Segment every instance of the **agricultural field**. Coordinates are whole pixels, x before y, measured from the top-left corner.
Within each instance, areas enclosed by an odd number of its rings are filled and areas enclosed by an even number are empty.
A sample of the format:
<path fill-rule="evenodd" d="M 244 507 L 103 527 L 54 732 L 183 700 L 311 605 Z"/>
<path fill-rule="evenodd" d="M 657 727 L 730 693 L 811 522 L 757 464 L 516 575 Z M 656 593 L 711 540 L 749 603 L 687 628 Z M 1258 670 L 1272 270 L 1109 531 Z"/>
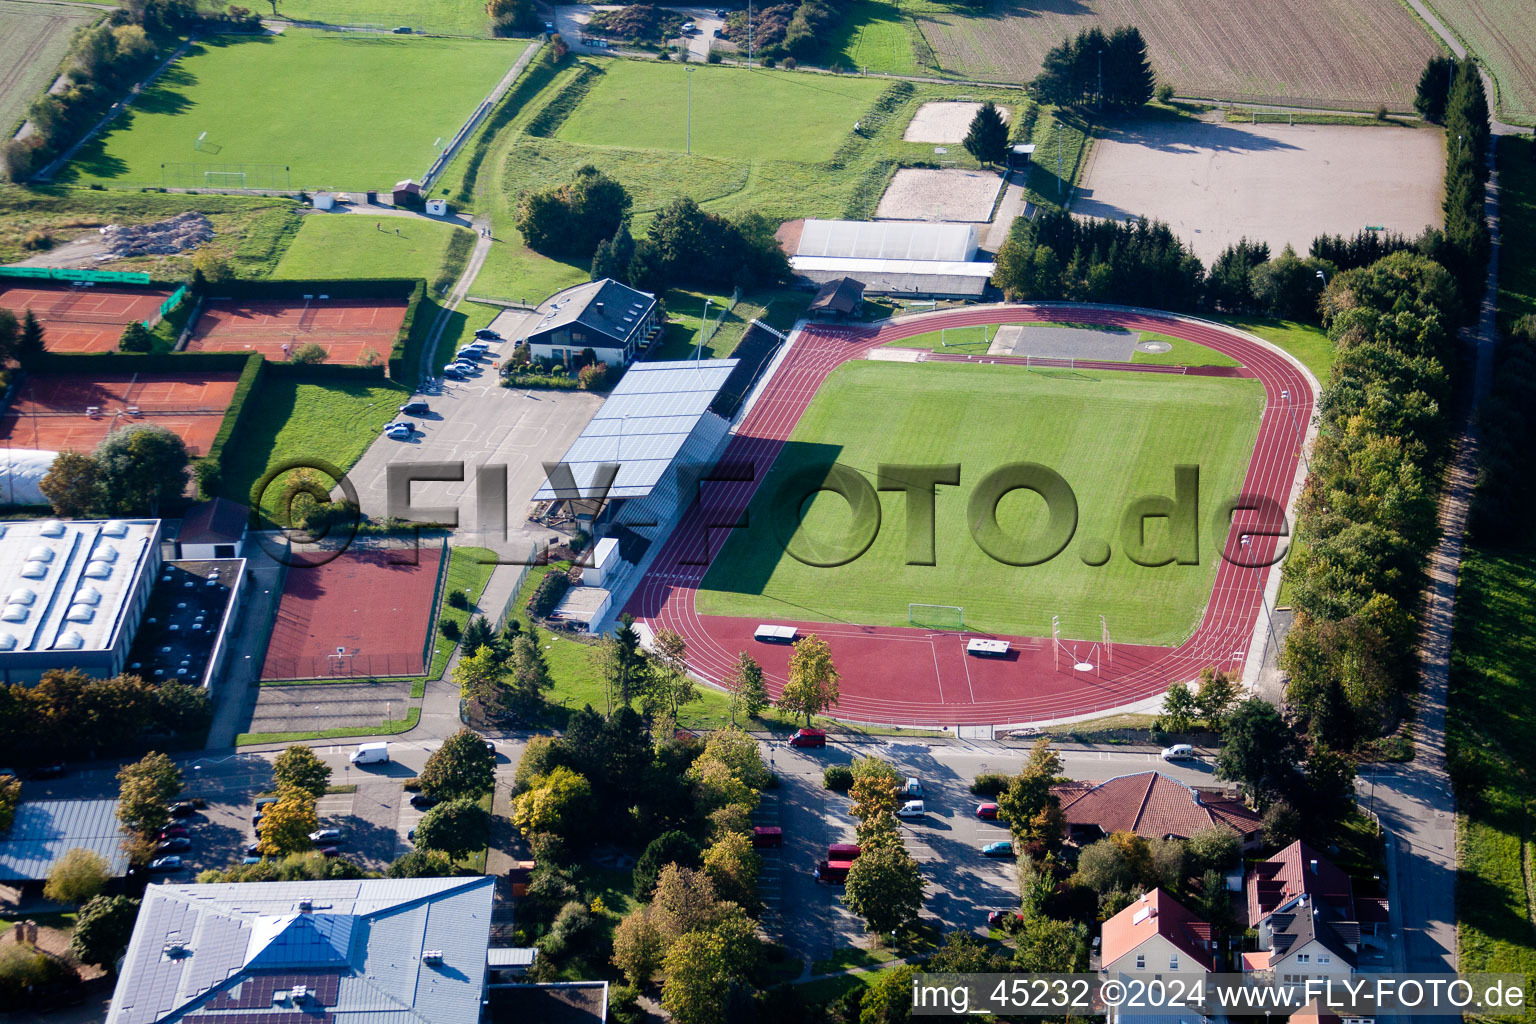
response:
<path fill-rule="evenodd" d="M 799 466 L 833 460 L 869 473 L 882 462 L 963 463 L 963 477 L 973 482 L 1006 461 L 1034 461 L 1053 468 L 1074 488 L 1079 506 L 1078 538 L 1117 538 L 1120 515 L 1136 495 L 1168 493 L 1170 465 L 1199 464 L 1202 508 L 1237 491 L 1251 455 L 1263 395 L 1254 380 L 1094 372 L 1040 372 L 996 364 L 853 362 L 831 372 L 748 510 L 747 528 L 734 530 L 705 576 L 696 607 L 705 614 L 906 626 L 909 600 L 962 606 L 973 629 L 1029 636 L 1049 635 L 1049 617 L 1058 614 L 1066 630 L 1097 629 L 1100 613 L 1117 623 L 1117 641 L 1175 643 L 1191 633 L 1209 597 L 1216 563 L 1144 569 L 1118 555 L 1101 568 L 1091 568 L 1069 553 L 1037 566 L 1017 569 L 994 561 L 972 542 L 966 520 L 966 488 L 941 488 L 937 501 L 936 566 L 906 566 L 901 497 L 882 496 L 884 527 L 864 555 L 838 568 L 813 568 L 782 554 L 764 503 L 775 490 L 772 480 Z M 797 535 L 824 540 L 847 535 L 850 508 L 839 496 L 813 498 Z M 1005 532 L 1020 537 L 1043 525 L 1044 504 L 1033 498 L 1005 497 L 998 510 Z"/>
<path fill-rule="evenodd" d="M 1411 236 L 1441 222 L 1441 183 L 1444 161 L 1443 137 L 1437 128 L 1255 125 L 1157 119 L 1130 121 L 1106 127 L 1094 141 L 1073 213 L 1115 220 L 1137 215 L 1163 220 L 1208 267 L 1225 247 L 1245 237 L 1267 243 L 1276 254 L 1288 243 L 1302 253 L 1319 233 L 1351 235 L 1371 224 Z"/>
<path fill-rule="evenodd" d="M 415 31 L 435 34 L 490 37 L 490 24 L 484 4 L 459 0 L 277 0 L 275 17 L 298 22 L 316 22 L 333 25 L 363 25 L 389 28 L 410 27 Z M 270 14 L 271 8 L 268 4 L 262 15 Z"/>
<path fill-rule="evenodd" d="M 984 17 L 974 5 L 950 3 L 941 12 L 919 14 L 917 21 L 945 73 L 984 80 L 1017 81 L 1034 77 L 1048 48 L 1094 24 L 1107 30 L 1122 24 L 1135 24 L 1145 37 L 1159 80 L 1171 83 L 1180 96 L 1372 110 L 1382 103 L 1396 110 L 1410 109 L 1417 80 L 1427 58 L 1441 52 L 1438 44 L 1398 0 L 1280 0 L 1262 5 L 1262 25 L 1255 20 L 1257 7 L 1224 0 L 1100 0 L 1090 6 L 1071 0 L 989 0 Z"/>
<path fill-rule="evenodd" d="M 244 187 L 335 188 L 353 190 L 388 187 L 402 178 L 419 176 L 433 160 L 438 140 L 448 140 L 526 47 L 527 43 L 345 35 L 291 29 L 279 36 L 217 37 L 199 42 L 100 137 L 87 147 L 64 173 L 78 182 L 191 185 L 237 183 L 230 173 L 245 169 Z"/>
<path fill-rule="evenodd" d="M 0 133 L 8 139 L 22 123 L 32 100 L 52 84 L 67 53 L 71 35 L 76 28 L 93 23 L 103 12 L 89 8 L 63 3 L 0 1 Z"/>
<path fill-rule="evenodd" d="M 1529 125 L 1536 124 L 1536 4 L 1499 0 L 1425 0 L 1427 4 L 1495 78 L 1498 95 L 1498 117 L 1510 123 Z"/>

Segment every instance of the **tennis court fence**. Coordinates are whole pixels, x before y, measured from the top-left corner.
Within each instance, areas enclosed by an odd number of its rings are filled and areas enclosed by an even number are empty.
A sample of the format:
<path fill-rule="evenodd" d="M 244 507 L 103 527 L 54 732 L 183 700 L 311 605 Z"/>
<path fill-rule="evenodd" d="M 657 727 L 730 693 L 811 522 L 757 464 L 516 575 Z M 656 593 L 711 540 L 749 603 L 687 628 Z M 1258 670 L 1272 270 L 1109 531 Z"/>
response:
<path fill-rule="evenodd" d="M 299 655 L 283 655 L 269 651 L 262 672 L 262 677 L 265 681 L 356 678 L 396 678 L 420 676 L 426 670 L 421 652 L 397 652 L 361 653 L 323 656 Z"/>

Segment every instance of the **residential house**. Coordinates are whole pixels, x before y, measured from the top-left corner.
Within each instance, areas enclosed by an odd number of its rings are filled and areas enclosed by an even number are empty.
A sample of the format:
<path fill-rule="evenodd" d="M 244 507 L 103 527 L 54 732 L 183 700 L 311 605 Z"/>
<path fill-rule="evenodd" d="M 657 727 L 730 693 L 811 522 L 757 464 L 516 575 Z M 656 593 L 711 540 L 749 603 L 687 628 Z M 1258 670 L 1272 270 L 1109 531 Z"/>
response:
<path fill-rule="evenodd" d="M 540 316 L 516 342 L 528 344 L 532 356 L 570 365 L 579 360 L 585 350 L 591 350 L 598 361 L 613 367 L 625 367 L 645 350 L 661 329 L 658 304 L 655 296 L 607 278 L 566 289 L 539 306 Z"/>
<path fill-rule="evenodd" d="M 1173 975 L 1192 981 L 1215 970 L 1214 945 L 1210 924 L 1199 919 L 1166 892 L 1155 888 L 1106 921 L 1102 926 L 1100 975 L 1107 979 L 1169 980 Z M 1166 1012 L 1150 1015 L 1112 1008 L 1110 1014 L 1111 1024 L 1137 1024 L 1145 1016 L 1149 1022 L 1154 1017 L 1163 1024 L 1174 1024 L 1176 1019 Z M 1180 1024 L 1195 1024 L 1205 1019 L 1198 1012 L 1191 1010 L 1177 1019 Z"/>
<path fill-rule="evenodd" d="M 1154 770 L 1096 782 L 1067 782 L 1052 788 L 1061 803 L 1071 841 L 1083 845 L 1118 831 L 1132 832 L 1147 839 L 1188 837 L 1213 826 L 1225 826 L 1238 834 L 1245 849 L 1257 844 L 1262 828 L 1261 816 L 1246 806 L 1238 796 L 1214 789 L 1192 787 Z"/>

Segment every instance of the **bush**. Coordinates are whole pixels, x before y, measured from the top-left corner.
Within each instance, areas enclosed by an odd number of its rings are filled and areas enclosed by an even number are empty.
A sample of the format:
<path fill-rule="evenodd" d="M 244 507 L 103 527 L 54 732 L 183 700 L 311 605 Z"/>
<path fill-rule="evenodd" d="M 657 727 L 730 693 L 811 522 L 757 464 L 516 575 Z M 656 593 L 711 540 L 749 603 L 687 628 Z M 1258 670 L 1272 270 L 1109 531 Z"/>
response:
<path fill-rule="evenodd" d="M 570 586 L 570 580 L 564 572 L 550 571 L 539 584 L 528 603 L 528 609 L 533 616 L 539 618 L 547 617 L 555 608 Z"/>
<path fill-rule="evenodd" d="M 1007 789 L 1010 782 L 1008 776 L 998 773 L 981 773 L 975 778 L 970 786 L 970 792 L 974 795 L 995 797 Z"/>
<path fill-rule="evenodd" d="M 853 780 L 853 774 L 850 767 L 843 765 L 832 765 L 825 768 L 823 779 L 824 788 L 837 792 L 846 792 L 851 787 Z"/>
<path fill-rule="evenodd" d="M 153 337 L 149 330 L 139 321 L 135 320 L 129 323 L 125 328 L 118 342 L 119 351 L 127 353 L 146 353 L 152 350 L 153 344 Z"/>
<path fill-rule="evenodd" d="M 38 251 L 50 249 L 53 244 L 53 240 L 46 232 L 39 230 L 32 230 L 25 235 L 22 242 L 23 248 L 30 251 Z"/>
<path fill-rule="evenodd" d="M 783 62 L 783 68 L 787 70 L 794 70 L 798 67 L 798 63 L 794 57 L 786 57 Z"/>
<path fill-rule="evenodd" d="M 309 365 L 323 363 L 328 355 L 327 351 L 317 343 L 311 342 L 300 346 L 292 351 L 289 357 L 290 363 Z"/>
<path fill-rule="evenodd" d="M 1174 94 L 1174 90 L 1171 84 L 1165 82 L 1159 84 L 1156 89 L 1156 97 L 1160 103 L 1167 104 L 1172 101 Z"/>
<path fill-rule="evenodd" d="M 723 58 L 722 53 L 718 50 L 712 49 L 708 52 L 706 60 L 710 64 L 720 64 Z"/>
<path fill-rule="evenodd" d="M 456 589 L 449 592 L 447 603 L 453 608 L 463 610 L 469 608 L 469 601 L 465 592 L 461 590 Z"/>
<path fill-rule="evenodd" d="M 458 641 L 461 635 L 461 629 L 459 623 L 455 620 L 444 618 L 439 622 L 439 628 L 445 638 L 451 641 Z"/>
<path fill-rule="evenodd" d="M 662 834 L 650 842 L 638 860 L 633 872 L 635 896 L 645 902 L 651 899 L 661 872 L 669 864 L 677 864 L 683 867 L 698 868 L 702 865 L 702 852 L 698 843 L 686 833 L 679 831 L 670 831 Z"/>

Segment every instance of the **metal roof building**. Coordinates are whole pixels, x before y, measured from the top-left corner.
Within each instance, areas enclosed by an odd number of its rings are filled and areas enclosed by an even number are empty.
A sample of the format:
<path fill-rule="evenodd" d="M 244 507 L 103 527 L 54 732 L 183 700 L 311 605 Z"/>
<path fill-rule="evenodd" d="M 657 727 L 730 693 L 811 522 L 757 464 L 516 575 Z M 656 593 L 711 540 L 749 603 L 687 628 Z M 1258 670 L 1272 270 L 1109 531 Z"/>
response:
<path fill-rule="evenodd" d="M 804 221 L 793 256 L 826 257 L 861 259 L 965 262 L 974 259 L 978 246 L 977 228 L 971 224 L 906 221 L 841 221 L 808 219 Z"/>
<path fill-rule="evenodd" d="M 351 1024 L 459 1024 L 478 1020 L 484 996 L 494 878 L 478 877 L 150 886 L 146 892 L 107 1017 L 107 1024 L 157 1024 L 183 1021 L 270 1024 L 274 1021 L 345 1021 Z"/>
<path fill-rule="evenodd" d="M 126 874 L 128 859 L 122 847 L 125 836 L 117 817 L 118 800 L 64 800 L 23 802 L 17 808 L 11 828 L 0 836 L 0 882 L 44 881 L 55 861 L 70 849 L 83 848 L 98 854 L 107 862 L 114 877 Z"/>
<path fill-rule="evenodd" d="M 613 366 L 627 365 L 646 347 L 660 330 L 655 296 L 605 278 L 564 290 L 540 304 L 538 321 L 525 321 L 522 335 L 514 340 L 528 345 L 533 356 L 568 364 L 585 349 L 592 349 L 598 360 Z"/>

